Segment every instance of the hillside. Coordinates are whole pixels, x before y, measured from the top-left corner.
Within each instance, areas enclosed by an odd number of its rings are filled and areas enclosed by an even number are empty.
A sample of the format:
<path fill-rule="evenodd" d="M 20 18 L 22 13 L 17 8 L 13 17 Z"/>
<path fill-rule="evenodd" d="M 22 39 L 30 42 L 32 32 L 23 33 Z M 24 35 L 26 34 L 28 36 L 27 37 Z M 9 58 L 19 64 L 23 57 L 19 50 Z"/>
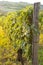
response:
<path fill-rule="evenodd" d="M 4 1 L 0 1 L 0 9 L 1 13 L 3 10 L 4 12 L 11 11 L 16 11 L 21 9 L 27 6 L 28 4 L 29 3 L 17 2 L 19 3 L 15 2 L 10 2 Z"/>
<path fill-rule="evenodd" d="M 13 11 L 17 11 L 21 9 L 27 7 L 25 6 L 31 5 L 31 4 L 24 2 L 12 2 L 4 1 L 0 1 L 0 12 L 4 12 Z M 43 9 L 43 5 L 41 5 L 41 9 Z"/>

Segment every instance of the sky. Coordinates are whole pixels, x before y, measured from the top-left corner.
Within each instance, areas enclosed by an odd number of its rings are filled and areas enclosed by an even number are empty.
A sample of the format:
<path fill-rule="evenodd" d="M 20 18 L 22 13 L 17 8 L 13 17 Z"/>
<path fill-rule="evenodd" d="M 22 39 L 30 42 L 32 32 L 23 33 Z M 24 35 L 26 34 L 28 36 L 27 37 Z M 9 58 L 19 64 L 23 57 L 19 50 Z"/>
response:
<path fill-rule="evenodd" d="M 16 2 L 26 2 L 30 3 L 41 2 L 39 3 L 43 4 L 43 0 L 0 0 L 1 1 L 5 1 Z"/>

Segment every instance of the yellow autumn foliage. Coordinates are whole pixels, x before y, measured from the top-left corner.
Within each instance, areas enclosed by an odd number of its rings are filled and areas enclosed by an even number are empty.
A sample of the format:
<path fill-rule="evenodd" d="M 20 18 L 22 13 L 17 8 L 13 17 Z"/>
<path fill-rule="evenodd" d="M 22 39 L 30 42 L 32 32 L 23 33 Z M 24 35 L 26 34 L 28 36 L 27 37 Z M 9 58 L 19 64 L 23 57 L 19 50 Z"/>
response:
<path fill-rule="evenodd" d="M 0 45 L 3 45 L 9 42 L 10 42 L 9 38 L 7 37 L 5 32 L 2 27 L 1 25 L 0 27 Z"/>
<path fill-rule="evenodd" d="M 0 26 L 0 35 L 2 38 L 5 34 L 3 28 L 2 30 L 2 26 Z"/>
<path fill-rule="evenodd" d="M 7 64 L 12 64 L 12 63 L 9 59 L 15 60 L 16 58 L 16 54 L 15 50 L 13 46 L 10 42 L 10 40 L 6 33 L 6 32 L 2 26 L 0 26 L 0 60 L 1 58 L 0 62 L 1 60 L 0 65 L 6 64 L 9 65 Z M 5 60 L 8 59 L 5 63 L 4 61 L 2 60 Z M 3 61 L 3 63 L 1 62 Z"/>
<path fill-rule="evenodd" d="M 43 34 L 40 34 L 39 43 L 39 44 L 43 44 Z"/>

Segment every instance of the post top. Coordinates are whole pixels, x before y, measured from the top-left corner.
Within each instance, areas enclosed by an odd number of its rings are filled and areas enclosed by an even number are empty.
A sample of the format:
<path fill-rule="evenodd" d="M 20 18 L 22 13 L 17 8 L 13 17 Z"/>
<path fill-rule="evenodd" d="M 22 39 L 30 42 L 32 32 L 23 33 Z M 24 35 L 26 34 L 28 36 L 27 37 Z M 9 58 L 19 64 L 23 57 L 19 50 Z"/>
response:
<path fill-rule="evenodd" d="M 33 4 L 40 4 L 40 2 L 36 2 Z"/>

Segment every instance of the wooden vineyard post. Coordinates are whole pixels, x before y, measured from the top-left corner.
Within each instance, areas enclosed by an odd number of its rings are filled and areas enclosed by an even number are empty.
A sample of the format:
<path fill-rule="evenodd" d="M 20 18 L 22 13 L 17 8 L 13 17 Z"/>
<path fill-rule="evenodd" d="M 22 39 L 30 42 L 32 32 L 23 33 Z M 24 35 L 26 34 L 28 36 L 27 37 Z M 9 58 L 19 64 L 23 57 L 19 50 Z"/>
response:
<path fill-rule="evenodd" d="M 33 32 L 32 45 L 32 65 L 38 65 L 38 44 L 39 38 L 39 34 L 37 34 L 34 32 Z M 33 24 L 36 30 L 38 30 L 39 27 L 38 22 L 38 16 L 40 7 L 40 3 L 39 2 L 34 4 L 33 17 Z"/>

